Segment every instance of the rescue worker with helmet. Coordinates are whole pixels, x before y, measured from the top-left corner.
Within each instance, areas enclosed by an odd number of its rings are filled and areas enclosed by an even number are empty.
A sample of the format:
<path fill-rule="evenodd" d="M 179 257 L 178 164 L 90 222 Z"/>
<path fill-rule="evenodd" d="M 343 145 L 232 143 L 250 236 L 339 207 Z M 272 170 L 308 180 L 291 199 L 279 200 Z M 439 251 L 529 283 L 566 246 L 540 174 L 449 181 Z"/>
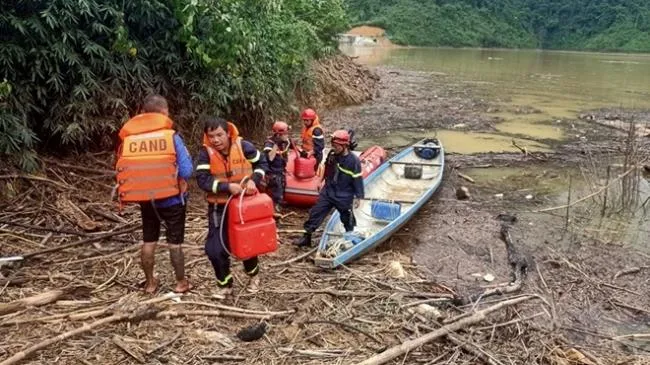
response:
<path fill-rule="evenodd" d="M 254 194 L 264 177 L 268 167 L 265 157 L 251 142 L 241 139 L 238 130 L 234 124 L 218 117 L 210 117 L 204 121 L 204 143 L 197 160 L 196 177 L 199 187 L 207 193 L 209 226 L 207 239 L 205 245 L 205 251 L 213 267 L 216 277 L 220 294 L 227 295 L 232 292 L 233 279 L 230 269 L 228 234 L 228 222 L 225 205 L 229 197 L 241 194 Z M 242 262 L 247 275 L 251 278 L 247 288 L 248 292 L 256 292 L 259 285 L 259 274 L 258 257 L 253 257 Z"/>
<path fill-rule="evenodd" d="M 276 211 L 280 212 L 280 205 L 283 201 L 284 191 L 286 184 L 286 177 L 285 173 L 290 145 L 289 132 L 289 128 L 288 124 L 282 121 L 276 121 L 272 127 L 273 135 L 266 140 L 264 147 L 265 156 L 268 162 L 269 170 L 266 176 L 267 186 L 271 193 L 271 196 L 275 206 Z"/>
<path fill-rule="evenodd" d="M 141 264 L 145 277 L 143 289 L 146 293 L 152 294 L 156 292 L 160 280 L 154 276 L 155 252 L 161 229 L 161 220 L 165 225 L 170 257 L 176 280 L 175 292 L 182 293 L 189 291 L 193 287 L 186 278 L 184 270 L 184 257 L 182 246 L 184 240 L 186 213 L 186 203 L 188 198 L 187 181 L 192 175 L 193 166 L 191 157 L 181 137 L 173 128 L 173 123 L 168 114 L 168 104 L 165 98 L 159 95 L 152 95 L 145 98 L 142 112 L 126 122 L 119 132 L 121 143 L 118 149 L 118 157 L 116 167 L 117 188 L 120 204 L 139 203 L 140 207 L 143 231 L 143 245 L 141 249 Z"/>
<path fill-rule="evenodd" d="M 300 247 L 310 246 L 312 242 L 312 234 L 320 225 L 333 208 L 337 209 L 346 232 L 351 232 L 356 224 L 352 209 L 359 206 L 359 199 L 364 199 L 364 190 L 361 165 L 359 158 L 349 150 L 350 136 L 347 130 L 337 130 L 331 136 L 332 149 L 328 155 L 325 164 L 324 183 L 316 203 L 310 210 L 308 219 L 304 224 L 305 235 L 295 243 Z"/>
<path fill-rule="evenodd" d="M 301 157 L 306 158 L 314 156 L 316 160 L 315 169 L 317 172 L 323 157 L 323 152 L 325 141 L 324 133 L 320 123 L 319 117 L 313 109 L 307 108 L 301 114 L 301 118 L 304 124 L 302 129 L 301 138 L 302 148 L 300 153 Z"/>

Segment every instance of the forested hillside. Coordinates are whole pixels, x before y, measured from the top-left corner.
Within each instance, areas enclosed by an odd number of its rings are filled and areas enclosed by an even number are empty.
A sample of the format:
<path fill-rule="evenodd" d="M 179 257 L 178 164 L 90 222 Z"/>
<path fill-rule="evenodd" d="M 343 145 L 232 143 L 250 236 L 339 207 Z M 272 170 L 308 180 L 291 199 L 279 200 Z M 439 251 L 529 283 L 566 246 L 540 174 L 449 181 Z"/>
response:
<path fill-rule="evenodd" d="M 650 51 L 650 1 L 642 0 L 347 0 L 348 11 L 354 23 L 376 25 L 386 29 L 390 38 L 396 43 L 427 46 L 484 47 L 537 47 L 553 49 L 638 51 Z"/>
<path fill-rule="evenodd" d="M 267 1 L 249 0 L 134 0 L 74 0 L 3 0 L 0 4 L 0 157 L 6 162 L 8 157 L 26 167 L 34 166 L 34 148 L 40 146 L 89 149 L 109 140 L 124 120 L 137 111 L 143 98 L 150 92 L 162 93 L 170 101 L 172 116 L 182 130 L 196 129 L 201 114 L 217 114 L 258 124 L 286 109 L 298 84 L 304 84 L 310 61 L 336 51 L 336 34 L 346 29 L 347 22 L 341 0 L 271 0 Z"/>

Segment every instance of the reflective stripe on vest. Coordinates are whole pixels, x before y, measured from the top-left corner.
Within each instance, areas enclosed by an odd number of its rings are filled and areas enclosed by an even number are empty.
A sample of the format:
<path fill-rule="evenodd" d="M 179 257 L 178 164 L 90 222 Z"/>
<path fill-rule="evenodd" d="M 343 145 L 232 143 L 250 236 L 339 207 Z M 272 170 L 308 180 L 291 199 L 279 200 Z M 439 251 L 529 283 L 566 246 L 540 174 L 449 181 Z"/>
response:
<path fill-rule="evenodd" d="M 342 172 L 352 177 L 353 178 L 357 178 L 362 176 L 362 173 L 355 173 L 352 171 L 345 169 L 342 167 L 337 162 L 337 168 Z"/>
<path fill-rule="evenodd" d="M 253 173 L 252 164 L 245 156 L 241 144 L 242 139 L 239 137 L 231 142 L 229 154 L 225 156 L 210 146 L 206 146 L 210 161 L 210 171 L 215 180 L 220 182 L 235 183 L 240 183 L 246 177 L 250 177 Z M 207 193 L 207 199 L 209 203 L 223 204 L 227 201 L 228 193 L 216 192 L 216 183 L 211 193 Z"/>
<path fill-rule="evenodd" d="M 173 139 L 175 132 L 172 128 L 172 122 L 166 115 L 155 113 L 148 113 L 138 115 L 127 122 L 120 131 L 119 135 L 122 141 L 120 146 L 116 168 L 117 189 L 120 202 L 141 202 L 162 199 L 177 195 L 186 190 L 186 184 L 178 178 L 178 169 L 176 161 L 176 152 Z"/>

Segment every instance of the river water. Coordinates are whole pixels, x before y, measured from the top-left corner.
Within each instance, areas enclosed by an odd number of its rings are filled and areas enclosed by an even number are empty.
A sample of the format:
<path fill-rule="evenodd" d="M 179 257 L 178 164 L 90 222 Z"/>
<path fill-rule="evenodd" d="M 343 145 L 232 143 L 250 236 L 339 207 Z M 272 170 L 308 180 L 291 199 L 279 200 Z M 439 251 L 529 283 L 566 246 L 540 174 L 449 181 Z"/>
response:
<path fill-rule="evenodd" d="M 442 73 L 457 78 L 501 106 L 486 115 L 503 118 L 496 126 L 497 133 L 479 134 L 440 130 L 437 135 L 450 147 L 449 152 L 469 153 L 511 150 L 511 136 L 529 136 L 537 141 L 529 141 L 528 145 L 540 149 L 546 147 L 539 140 L 563 140 L 565 132 L 553 123 L 565 119 L 575 119 L 581 110 L 611 107 L 640 108 L 650 108 L 650 54 L 627 54 L 526 50 L 427 48 L 372 46 L 356 46 L 341 44 L 340 49 L 349 56 L 357 57 L 357 61 L 370 66 L 387 65 L 403 69 Z M 535 108 L 535 113 L 517 113 L 512 111 L 522 106 Z"/>
<path fill-rule="evenodd" d="M 475 179 L 475 184 L 468 184 L 476 205 L 454 204 L 452 196 L 428 207 L 401 233 L 420 243 L 413 246 L 413 257 L 427 266 L 438 280 L 455 286 L 473 285 L 459 279 L 459 274 L 486 273 L 497 274 L 499 281 L 508 280 L 500 270 L 505 264 L 491 263 L 492 252 L 485 248 L 493 244 L 495 253 L 502 247 L 493 237 L 497 227 L 490 209 L 514 209 L 519 218 L 517 240 L 539 258 L 566 255 L 592 275 L 607 273 L 607 280 L 621 267 L 638 266 L 650 252 L 650 184 L 643 176 L 633 174 L 635 203 L 627 204 L 622 183 L 612 185 L 605 195 L 599 194 L 576 205 L 543 213 L 531 212 L 538 209 L 562 206 L 598 191 L 611 180 L 603 174 L 607 166 L 615 166 L 618 161 L 599 156 L 590 166 L 571 167 L 536 164 L 532 166 L 464 169 L 463 173 Z M 487 152 L 516 152 L 511 143 L 514 138 L 532 150 L 549 150 L 578 133 L 579 129 L 589 129 L 589 120 L 575 121 L 581 112 L 602 108 L 650 108 L 650 55 L 521 50 L 420 48 L 373 46 L 351 46 L 342 44 L 340 48 L 347 55 L 357 57 L 358 62 L 371 66 L 385 65 L 404 70 L 424 71 L 445 74 L 457 83 L 466 84 L 471 93 L 486 98 L 495 110 L 485 115 L 500 117 L 495 130 L 466 132 L 461 130 L 448 129 L 392 130 L 387 136 L 375 135 L 367 143 L 391 147 L 405 146 L 420 138 L 435 134 L 440 139 L 448 152 L 464 154 Z M 602 298 L 585 299 L 583 289 L 573 289 L 577 273 L 544 267 L 555 282 L 557 292 L 569 292 L 559 305 L 564 319 L 614 336 L 648 331 L 650 324 L 644 316 L 603 309 L 597 304 Z M 630 281 L 617 283 L 642 292 L 641 278 L 631 277 Z M 623 172 L 620 168 L 612 167 L 612 178 Z M 582 242 L 593 242 L 598 246 L 582 246 Z M 628 296 L 627 301 L 635 303 L 637 296 Z M 533 112 L 516 112 L 522 108 Z"/>

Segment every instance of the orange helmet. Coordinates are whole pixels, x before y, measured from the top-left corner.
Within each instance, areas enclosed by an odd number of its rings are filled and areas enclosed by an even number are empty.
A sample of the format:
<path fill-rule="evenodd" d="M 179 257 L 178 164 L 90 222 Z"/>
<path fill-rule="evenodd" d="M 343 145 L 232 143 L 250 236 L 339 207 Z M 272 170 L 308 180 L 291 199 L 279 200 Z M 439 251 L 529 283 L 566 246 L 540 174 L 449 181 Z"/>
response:
<path fill-rule="evenodd" d="M 331 135 L 332 141 L 332 143 L 335 143 L 343 145 L 349 145 L 350 143 L 350 136 L 347 130 L 337 130 Z"/>
<path fill-rule="evenodd" d="M 315 120 L 316 116 L 316 112 L 313 109 L 309 108 L 307 109 L 306 109 L 302 112 L 301 117 L 302 120 Z"/>
<path fill-rule="evenodd" d="M 273 125 L 272 130 L 274 134 L 285 135 L 283 134 L 288 134 L 289 128 L 288 124 L 282 121 L 276 121 Z"/>

